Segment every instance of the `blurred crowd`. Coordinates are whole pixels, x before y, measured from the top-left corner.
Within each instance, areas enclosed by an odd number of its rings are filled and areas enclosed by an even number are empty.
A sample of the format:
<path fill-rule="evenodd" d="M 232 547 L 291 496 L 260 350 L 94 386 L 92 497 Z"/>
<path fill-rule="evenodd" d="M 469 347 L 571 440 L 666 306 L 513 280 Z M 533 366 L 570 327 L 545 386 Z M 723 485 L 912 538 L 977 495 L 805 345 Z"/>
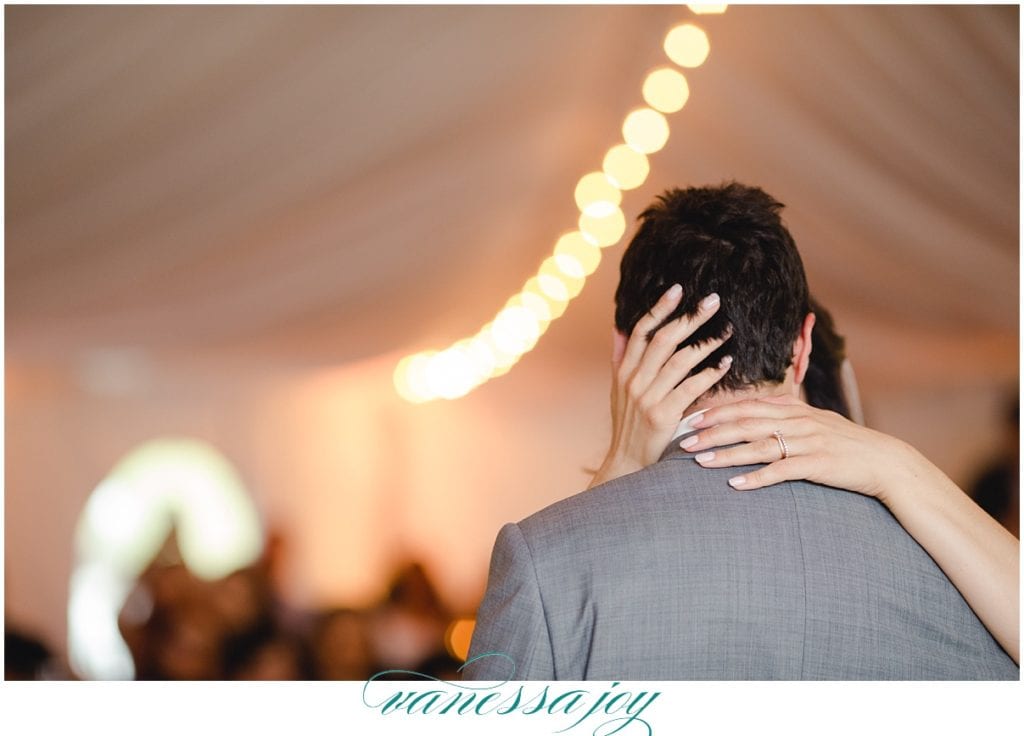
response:
<path fill-rule="evenodd" d="M 171 542 L 140 578 L 119 616 L 119 629 L 133 656 L 137 680 L 362 680 L 389 669 L 409 670 L 444 679 L 457 679 L 462 660 L 449 651 L 446 635 L 454 619 L 445 607 L 423 565 L 415 561 L 398 566 L 383 598 L 366 608 L 333 607 L 314 611 L 296 610 L 283 603 L 273 583 L 281 537 L 272 537 L 259 563 L 212 582 L 195 577 L 175 554 L 175 546 Z M 61 672 L 45 644 L 9 628 L 6 633 L 5 679 L 62 679 L 73 675 Z M 410 679 L 397 673 L 389 679 Z"/>

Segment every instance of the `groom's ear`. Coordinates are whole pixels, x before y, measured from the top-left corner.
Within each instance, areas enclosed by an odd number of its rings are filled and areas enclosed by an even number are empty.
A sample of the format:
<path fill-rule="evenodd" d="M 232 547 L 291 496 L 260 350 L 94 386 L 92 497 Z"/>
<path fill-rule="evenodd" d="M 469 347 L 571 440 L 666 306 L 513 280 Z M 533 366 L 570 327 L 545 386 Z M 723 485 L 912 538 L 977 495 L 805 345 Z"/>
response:
<path fill-rule="evenodd" d="M 793 346 L 793 362 L 795 382 L 798 386 L 803 383 L 808 369 L 812 345 L 812 334 L 815 321 L 815 316 L 813 312 L 809 312 L 806 316 Z"/>

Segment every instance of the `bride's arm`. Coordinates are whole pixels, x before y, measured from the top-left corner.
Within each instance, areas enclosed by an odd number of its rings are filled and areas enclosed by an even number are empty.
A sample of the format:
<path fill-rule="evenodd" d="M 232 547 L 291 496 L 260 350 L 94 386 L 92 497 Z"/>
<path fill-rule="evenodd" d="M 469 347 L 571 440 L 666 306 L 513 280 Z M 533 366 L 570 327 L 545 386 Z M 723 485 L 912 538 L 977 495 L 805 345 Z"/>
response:
<path fill-rule="evenodd" d="M 878 498 L 939 565 L 1001 646 L 1019 663 L 1019 541 L 975 503 L 937 467 L 906 442 L 856 424 L 832 412 L 815 409 L 794 398 L 754 400 L 713 408 L 693 423 L 700 432 L 683 440 L 688 451 L 698 453 L 696 459 L 703 467 L 725 467 L 762 463 L 770 464 L 729 481 L 736 490 L 752 490 L 787 480 L 805 479 Z M 781 431 L 790 455 L 783 460 L 773 431 Z M 745 443 L 721 450 L 718 446 Z"/>

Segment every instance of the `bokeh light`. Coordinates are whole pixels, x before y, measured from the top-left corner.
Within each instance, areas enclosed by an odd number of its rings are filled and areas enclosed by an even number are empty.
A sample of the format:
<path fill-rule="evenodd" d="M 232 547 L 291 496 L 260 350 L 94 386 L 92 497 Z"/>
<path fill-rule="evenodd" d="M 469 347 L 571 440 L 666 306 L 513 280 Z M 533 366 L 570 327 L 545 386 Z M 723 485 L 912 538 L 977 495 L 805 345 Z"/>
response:
<path fill-rule="evenodd" d="M 600 248 L 586 239 L 580 231 L 573 231 L 562 236 L 557 243 L 555 249 L 555 259 L 573 258 L 578 264 L 581 270 L 581 276 L 588 276 L 596 270 L 601 260 L 601 253 Z"/>
<path fill-rule="evenodd" d="M 435 398 L 427 382 L 427 369 L 433 356 L 437 354 L 437 351 L 428 351 L 414 354 L 407 366 L 404 379 L 407 383 L 409 393 L 414 397 L 414 402 L 420 402 Z"/>
<path fill-rule="evenodd" d="M 461 346 L 470 364 L 475 386 L 487 380 L 496 368 L 496 361 L 495 356 L 485 341 L 477 336 L 458 342 L 455 346 Z"/>
<path fill-rule="evenodd" d="M 546 275 L 542 281 L 541 275 L 533 277 L 527 281 L 522 290 L 522 295 L 534 295 L 544 300 L 550 311 L 552 320 L 561 316 L 567 308 L 569 298 L 568 291 L 559 279 L 552 279 Z M 546 288 L 541 284 L 547 284 Z"/>
<path fill-rule="evenodd" d="M 494 359 L 494 368 L 491 373 L 491 377 L 502 375 L 508 371 L 521 357 L 522 353 L 507 349 L 505 339 L 498 339 L 494 332 L 494 323 L 490 322 L 479 332 L 478 337 L 490 352 Z"/>
<path fill-rule="evenodd" d="M 549 324 L 552 318 L 552 311 L 548 301 L 535 293 L 529 292 L 521 291 L 510 298 L 506 303 L 505 307 L 520 307 L 525 308 L 532 312 L 542 330 Z"/>
<path fill-rule="evenodd" d="M 684 76 L 677 70 L 667 67 L 662 67 L 651 72 L 645 80 L 643 87 L 643 95 L 646 102 L 653 108 L 663 113 L 674 113 L 681 109 L 685 104 L 689 96 L 688 84 Z"/>
<path fill-rule="evenodd" d="M 544 295 L 553 301 L 567 303 L 571 298 L 568 287 L 557 269 L 553 269 L 554 272 L 543 272 L 537 275 L 537 280 L 539 287 Z"/>
<path fill-rule="evenodd" d="M 408 401 L 416 403 L 422 401 L 422 397 L 413 389 L 410 379 L 410 366 L 417 355 L 409 355 L 402 358 L 397 365 L 393 373 L 393 382 L 396 390 L 401 397 Z"/>
<path fill-rule="evenodd" d="M 453 621 L 449 626 L 445 635 L 445 646 L 450 655 L 460 661 L 465 661 L 468 654 L 473 632 L 475 628 L 475 619 L 464 618 Z"/>
<path fill-rule="evenodd" d="M 633 189 L 640 186 L 646 179 L 650 170 L 648 161 L 645 155 L 624 144 L 620 144 L 609 149 L 603 161 L 603 170 L 616 187 L 622 190 Z"/>
<path fill-rule="evenodd" d="M 711 14 L 722 14 L 727 10 L 728 4 L 688 4 L 687 7 L 693 12 L 698 15 Z"/>
<path fill-rule="evenodd" d="M 608 216 L 599 218 L 584 214 L 579 217 L 579 229 L 585 239 L 600 247 L 608 247 L 618 242 L 625 232 L 626 226 L 625 217 L 621 209 L 616 208 L 614 212 Z"/>
<path fill-rule="evenodd" d="M 491 332 L 495 343 L 501 351 L 511 354 L 523 354 L 533 347 L 540 335 L 539 323 L 535 314 L 527 308 L 520 306 L 511 306 L 501 310 L 492 323 Z"/>
<path fill-rule="evenodd" d="M 564 293 L 567 301 L 578 295 L 582 289 L 585 281 L 583 278 L 570 276 L 561 270 L 556 259 L 552 256 L 543 262 L 539 271 L 538 278 L 544 289 L 546 284 L 553 285 L 552 279 L 556 279 L 562 284 L 563 292 L 554 287 L 558 293 Z"/>
<path fill-rule="evenodd" d="M 669 138 L 669 129 L 668 122 L 662 114 L 647 107 L 632 111 L 626 118 L 622 127 L 623 137 L 627 144 L 636 151 L 646 154 L 654 153 L 663 148 Z"/>
<path fill-rule="evenodd" d="M 458 347 L 453 346 L 432 356 L 426 367 L 424 378 L 430 395 L 447 399 L 454 399 L 466 394 L 474 385 L 473 364 L 466 352 Z"/>
<path fill-rule="evenodd" d="M 706 59 L 710 50 L 710 44 L 706 33 L 700 28 L 690 23 L 686 23 L 675 27 L 669 31 L 664 42 L 664 50 L 671 60 L 680 66 L 692 68 L 699 67 Z"/>
<path fill-rule="evenodd" d="M 584 213 L 599 216 L 610 214 L 612 210 L 620 204 L 622 199 L 621 191 L 617 188 L 604 172 L 591 172 L 581 178 L 578 183 L 575 190 L 575 200 L 580 211 Z"/>

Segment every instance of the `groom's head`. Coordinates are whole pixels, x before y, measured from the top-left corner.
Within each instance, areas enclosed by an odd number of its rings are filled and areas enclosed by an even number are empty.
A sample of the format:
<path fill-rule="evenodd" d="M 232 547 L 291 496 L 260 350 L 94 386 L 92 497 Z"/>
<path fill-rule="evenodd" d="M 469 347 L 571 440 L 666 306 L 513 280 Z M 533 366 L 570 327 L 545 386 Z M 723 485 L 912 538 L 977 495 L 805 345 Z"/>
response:
<path fill-rule="evenodd" d="M 806 359 L 802 354 L 807 337 L 804 332 L 810 310 L 806 278 L 795 242 L 778 215 L 783 205 L 759 188 L 732 183 L 720 186 L 668 190 L 640 216 L 641 225 L 622 257 L 615 315 L 616 328 L 627 336 L 670 286 L 677 282 L 684 288 L 681 303 L 665 321 L 697 313 L 701 299 L 715 291 L 721 296 L 721 310 L 682 345 L 697 343 L 723 335 L 730 323 L 733 327 L 733 337 L 693 371 L 717 364 L 724 355 L 733 355 L 733 365 L 713 390 L 731 391 L 784 382 L 788 366 L 794 365 L 797 384 L 802 380 Z"/>

